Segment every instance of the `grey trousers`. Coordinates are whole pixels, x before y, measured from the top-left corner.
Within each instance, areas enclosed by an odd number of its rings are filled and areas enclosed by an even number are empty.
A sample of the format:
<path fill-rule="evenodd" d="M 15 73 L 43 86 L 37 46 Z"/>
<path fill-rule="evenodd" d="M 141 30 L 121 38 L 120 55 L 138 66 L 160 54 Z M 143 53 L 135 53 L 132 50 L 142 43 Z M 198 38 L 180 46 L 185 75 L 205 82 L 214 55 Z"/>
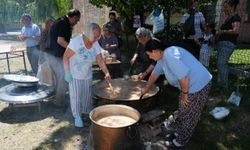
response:
<path fill-rule="evenodd" d="M 55 78 L 55 91 L 56 89 L 55 98 L 55 104 L 58 106 L 64 106 L 65 104 L 65 98 L 68 86 L 65 80 L 64 79 L 64 71 L 63 62 L 62 58 L 56 57 L 48 53 L 47 54 L 46 61 L 48 61 L 50 66 L 52 70 L 53 75 Z"/>
<path fill-rule="evenodd" d="M 217 63 L 218 75 L 218 81 L 217 79 L 218 84 L 222 86 L 227 88 L 228 86 L 228 74 L 229 70 L 228 63 L 230 57 L 234 50 L 236 46 L 236 45 L 231 42 L 227 41 L 219 41 L 217 45 L 218 53 Z"/>
<path fill-rule="evenodd" d="M 31 47 L 27 47 L 27 56 L 31 66 L 33 72 L 36 76 L 38 69 L 38 63 L 40 52 L 37 46 L 33 46 Z"/>

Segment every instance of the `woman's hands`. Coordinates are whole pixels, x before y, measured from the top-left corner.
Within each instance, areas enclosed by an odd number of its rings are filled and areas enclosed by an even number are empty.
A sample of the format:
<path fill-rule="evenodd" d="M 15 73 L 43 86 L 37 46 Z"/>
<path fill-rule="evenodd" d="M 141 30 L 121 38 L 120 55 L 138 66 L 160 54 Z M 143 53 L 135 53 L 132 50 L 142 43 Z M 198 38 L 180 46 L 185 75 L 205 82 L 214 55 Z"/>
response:
<path fill-rule="evenodd" d="M 190 102 L 188 98 L 188 94 L 186 93 L 181 93 L 181 105 L 185 107 L 188 107 L 189 106 Z"/>
<path fill-rule="evenodd" d="M 111 79 L 111 77 L 109 72 L 106 73 L 104 78 L 106 79 L 104 80 L 110 81 Z"/>
<path fill-rule="evenodd" d="M 185 76 L 180 80 L 179 81 L 181 89 L 181 97 L 180 102 L 182 106 L 186 107 L 188 106 L 190 102 L 188 98 L 189 90 L 189 77 L 187 76 Z"/>
<path fill-rule="evenodd" d="M 141 88 L 141 97 L 146 94 L 149 90 L 148 86 L 143 87 L 145 88 Z"/>
<path fill-rule="evenodd" d="M 64 78 L 66 82 L 70 83 L 73 79 L 72 74 L 71 75 L 70 71 L 65 71 L 65 73 Z"/>
<path fill-rule="evenodd" d="M 147 75 L 147 72 L 143 72 L 143 73 L 138 74 L 138 78 L 139 80 L 143 80 Z"/>

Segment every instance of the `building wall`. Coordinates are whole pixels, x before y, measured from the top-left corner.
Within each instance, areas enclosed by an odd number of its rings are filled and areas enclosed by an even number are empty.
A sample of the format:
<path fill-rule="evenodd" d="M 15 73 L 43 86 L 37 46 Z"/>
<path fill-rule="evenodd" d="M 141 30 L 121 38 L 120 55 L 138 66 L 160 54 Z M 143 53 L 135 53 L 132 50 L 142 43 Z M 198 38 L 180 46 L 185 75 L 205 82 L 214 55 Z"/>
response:
<path fill-rule="evenodd" d="M 84 27 L 89 23 L 93 23 L 92 22 L 99 24 L 102 27 L 103 24 L 107 22 L 108 22 L 108 18 L 109 10 L 110 10 L 108 7 L 98 8 L 89 3 L 89 0 L 73 0 L 73 7 L 77 9 L 81 12 L 81 18 L 77 25 L 74 28 L 74 34 L 78 34 L 83 32 L 84 31 Z"/>

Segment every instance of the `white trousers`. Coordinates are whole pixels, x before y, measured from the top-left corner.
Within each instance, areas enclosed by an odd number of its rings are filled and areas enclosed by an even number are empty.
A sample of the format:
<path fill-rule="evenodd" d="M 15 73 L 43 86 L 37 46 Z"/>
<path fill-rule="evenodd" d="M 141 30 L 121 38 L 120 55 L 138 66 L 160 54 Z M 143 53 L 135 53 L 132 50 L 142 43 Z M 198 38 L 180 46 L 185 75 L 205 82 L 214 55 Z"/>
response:
<path fill-rule="evenodd" d="M 81 114 L 87 114 L 91 111 L 93 107 L 92 94 L 92 77 L 91 79 L 85 80 L 83 80 L 73 79 L 69 84 L 70 103 L 73 116 L 74 117 L 81 117 Z"/>

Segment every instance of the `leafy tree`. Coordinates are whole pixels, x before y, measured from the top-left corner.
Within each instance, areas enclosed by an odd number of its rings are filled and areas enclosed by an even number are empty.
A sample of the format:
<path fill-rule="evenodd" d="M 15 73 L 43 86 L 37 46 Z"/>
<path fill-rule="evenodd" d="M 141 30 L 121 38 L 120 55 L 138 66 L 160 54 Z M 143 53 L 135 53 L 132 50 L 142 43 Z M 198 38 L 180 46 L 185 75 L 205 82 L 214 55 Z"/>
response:
<path fill-rule="evenodd" d="M 91 3 L 96 6 L 99 7 L 107 6 L 112 8 L 112 10 L 116 10 L 119 15 L 123 18 L 124 18 L 128 21 L 129 29 L 132 25 L 132 18 L 134 14 L 139 14 L 141 18 L 141 22 L 143 23 L 146 16 L 150 14 L 154 9 L 159 8 L 164 10 L 164 14 L 167 24 L 166 23 L 167 28 L 165 29 L 169 29 L 170 25 L 170 18 L 172 13 L 179 12 L 183 11 L 188 5 L 191 1 L 192 0 L 145 0 L 141 1 L 137 0 L 90 0 L 90 4 Z M 210 3 L 216 0 L 202 0 L 201 5 Z"/>
<path fill-rule="evenodd" d="M 0 19 L 1 29 L 4 28 L 3 24 L 15 23 L 19 22 L 20 18 L 23 13 L 28 13 L 32 15 L 33 19 L 37 22 L 42 22 L 47 18 L 52 16 L 56 18 L 58 17 L 66 14 L 68 10 L 72 8 L 72 1 L 74 0 L 1 0 L 0 7 Z"/>

